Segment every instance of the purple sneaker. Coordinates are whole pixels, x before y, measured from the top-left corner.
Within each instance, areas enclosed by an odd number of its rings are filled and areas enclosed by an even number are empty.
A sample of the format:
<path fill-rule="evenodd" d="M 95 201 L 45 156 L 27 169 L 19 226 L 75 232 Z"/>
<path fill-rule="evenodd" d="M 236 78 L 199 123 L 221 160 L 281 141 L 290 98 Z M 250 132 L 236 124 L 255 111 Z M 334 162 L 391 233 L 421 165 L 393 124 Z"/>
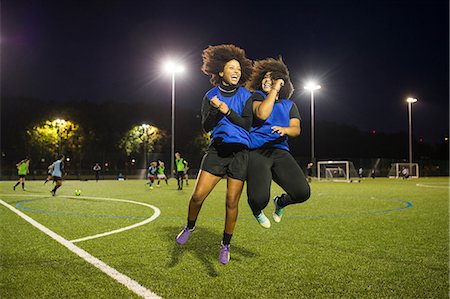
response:
<path fill-rule="evenodd" d="M 188 227 L 185 227 L 178 235 L 176 238 L 176 242 L 179 244 L 184 244 L 188 239 L 191 233 L 194 229 L 194 227 L 191 231 Z"/>
<path fill-rule="evenodd" d="M 230 244 L 225 245 L 222 243 L 221 242 L 221 247 L 219 255 L 219 262 L 225 265 L 229 262 L 230 258 Z"/>

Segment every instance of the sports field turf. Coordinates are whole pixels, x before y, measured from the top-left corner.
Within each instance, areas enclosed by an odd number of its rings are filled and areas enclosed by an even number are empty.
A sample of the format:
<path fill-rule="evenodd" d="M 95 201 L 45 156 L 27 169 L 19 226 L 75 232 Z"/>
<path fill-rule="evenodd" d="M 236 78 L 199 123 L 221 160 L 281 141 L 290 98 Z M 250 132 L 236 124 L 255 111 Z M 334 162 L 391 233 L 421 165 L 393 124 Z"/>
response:
<path fill-rule="evenodd" d="M 241 198 L 239 218 L 232 241 L 230 263 L 225 266 L 217 261 L 223 229 L 225 181 L 220 182 L 204 204 L 197 223 L 197 228 L 185 245 L 175 244 L 175 237 L 185 224 L 188 204 L 194 181 L 182 191 L 176 191 L 176 184 L 174 180 L 150 191 L 143 181 L 65 181 L 55 197 L 50 197 L 51 182 L 44 186 L 42 181 L 27 181 L 27 191 L 12 191 L 13 182 L 0 182 L 0 199 L 6 203 L 0 206 L 1 235 L 0 298 L 139 298 L 136 293 L 87 262 L 18 215 L 13 210 L 24 213 L 69 243 L 75 245 L 140 285 L 146 290 L 165 298 L 449 298 L 449 178 L 425 178 L 414 180 L 377 179 L 365 179 L 361 184 L 312 182 L 312 197 L 305 203 L 286 207 L 282 222 L 267 230 L 259 226 L 251 214 L 245 192 Z M 155 211 L 160 211 L 160 215 L 154 220 L 131 229 L 103 236 L 96 236 L 135 224 L 157 215 Z M 273 184 L 272 195 L 280 193 L 280 188 Z M 271 202 L 265 212 L 270 215 L 273 207 Z M 74 196 L 75 189 L 81 189 L 81 196 Z M 125 200 L 148 204 L 144 205 L 119 200 Z M 87 240 L 77 240 L 88 236 L 95 236 Z"/>

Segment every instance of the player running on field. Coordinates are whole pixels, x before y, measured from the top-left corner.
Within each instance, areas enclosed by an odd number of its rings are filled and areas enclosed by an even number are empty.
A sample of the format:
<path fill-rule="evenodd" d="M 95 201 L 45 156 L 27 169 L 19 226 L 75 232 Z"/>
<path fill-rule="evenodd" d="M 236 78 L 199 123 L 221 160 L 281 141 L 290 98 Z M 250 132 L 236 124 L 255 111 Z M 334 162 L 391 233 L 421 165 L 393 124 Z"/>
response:
<path fill-rule="evenodd" d="M 22 190 L 24 191 L 26 190 L 25 185 L 25 180 L 26 176 L 29 172 L 29 164 L 30 160 L 27 158 L 23 159 L 23 160 L 16 164 L 16 167 L 18 171 L 18 174 L 19 178 L 17 182 L 13 187 L 14 192 L 15 191 L 17 186 L 20 184 L 22 185 Z"/>
<path fill-rule="evenodd" d="M 150 189 L 153 189 L 153 185 L 155 178 L 155 177 L 157 174 L 157 164 L 154 160 L 153 162 L 151 162 L 149 167 L 148 170 L 148 174 L 147 176 L 149 181 L 146 183 L 149 185 Z"/>
<path fill-rule="evenodd" d="M 164 179 L 166 183 L 166 185 L 168 185 L 168 181 L 167 177 L 165 173 L 165 165 L 163 161 L 159 160 L 158 159 L 157 175 L 157 179 L 158 179 L 157 183 L 157 187 L 160 187 L 160 180 Z"/>
<path fill-rule="evenodd" d="M 56 190 L 62 186 L 63 179 L 62 179 L 64 172 L 64 155 L 60 154 L 59 158 L 53 163 L 54 167 L 53 165 L 52 177 L 55 184 L 54 188 L 50 191 L 53 197 L 54 196 L 56 195 Z"/>

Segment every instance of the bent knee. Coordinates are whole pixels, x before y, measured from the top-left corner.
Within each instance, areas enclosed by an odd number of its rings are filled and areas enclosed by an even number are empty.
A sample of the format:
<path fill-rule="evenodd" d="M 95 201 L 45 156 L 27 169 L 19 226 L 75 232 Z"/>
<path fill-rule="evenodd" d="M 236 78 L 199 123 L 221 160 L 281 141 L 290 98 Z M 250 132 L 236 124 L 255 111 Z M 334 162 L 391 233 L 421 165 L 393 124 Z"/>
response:
<path fill-rule="evenodd" d="M 306 188 L 304 188 L 296 190 L 293 194 L 290 194 L 291 197 L 295 202 L 300 203 L 307 201 L 310 197 L 311 195 L 311 191 L 309 186 Z"/>

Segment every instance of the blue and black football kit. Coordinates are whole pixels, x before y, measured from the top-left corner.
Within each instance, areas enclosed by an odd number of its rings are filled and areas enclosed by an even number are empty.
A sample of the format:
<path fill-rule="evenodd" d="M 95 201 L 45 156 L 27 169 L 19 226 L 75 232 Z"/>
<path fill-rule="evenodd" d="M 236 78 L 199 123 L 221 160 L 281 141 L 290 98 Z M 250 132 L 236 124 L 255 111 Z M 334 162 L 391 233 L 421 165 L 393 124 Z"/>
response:
<path fill-rule="evenodd" d="M 267 205 L 270 199 L 270 189 L 272 179 L 286 191 L 277 201 L 277 205 L 281 208 L 291 204 L 303 202 L 307 200 L 310 196 L 310 188 L 308 183 L 302 170 L 289 151 L 288 138 L 287 134 L 282 136 L 278 133 L 272 130 L 272 126 L 289 127 L 291 118 L 301 119 L 296 105 L 292 100 L 284 99 L 280 99 L 275 101 L 271 114 L 265 121 L 258 119 L 255 115 L 250 132 L 250 147 L 247 183 L 247 188 L 248 202 L 254 215 L 257 216 Z M 251 101 L 263 101 L 267 95 L 261 91 L 256 91 L 250 98 Z"/>
<path fill-rule="evenodd" d="M 203 127 L 206 132 L 211 132 L 211 141 L 207 151 L 202 160 L 201 169 L 221 178 L 225 175 L 238 180 L 245 181 L 247 173 L 248 157 L 248 150 L 250 143 L 249 131 L 252 121 L 252 104 L 249 100 L 251 93 L 245 88 L 238 86 L 228 86 L 220 85 L 207 92 L 203 100 L 202 107 L 202 123 Z M 210 100 L 215 96 L 229 107 L 231 113 L 226 116 L 210 105 Z"/>

